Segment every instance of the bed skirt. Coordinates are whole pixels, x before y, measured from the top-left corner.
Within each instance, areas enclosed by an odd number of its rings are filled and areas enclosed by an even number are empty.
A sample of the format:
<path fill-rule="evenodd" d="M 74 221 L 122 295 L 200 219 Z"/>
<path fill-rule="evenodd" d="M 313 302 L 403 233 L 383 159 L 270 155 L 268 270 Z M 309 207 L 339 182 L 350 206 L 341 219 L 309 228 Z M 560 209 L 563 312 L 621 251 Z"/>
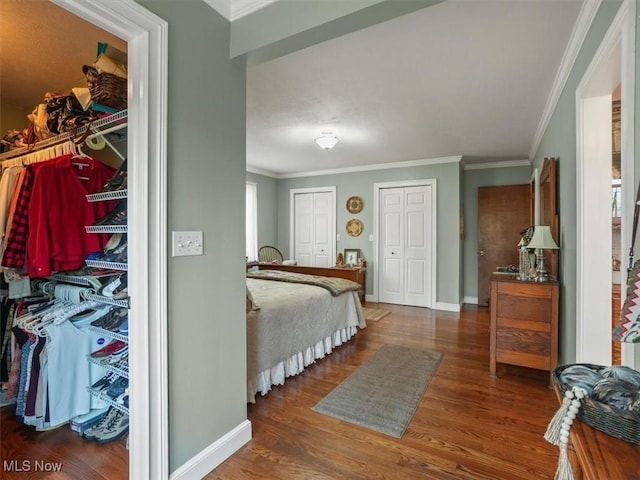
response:
<path fill-rule="evenodd" d="M 264 396 L 270 391 L 273 385 L 283 385 L 286 378 L 299 374 L 309 365 L 331 353 L 335 347 L 337 347 L 350 340 L 357 333 L 357 327 L 352 326 L 338 330 L 331 335 L 311 346 L 270 368 L 258 373 L 256 377 L 247 381 L 247 401 L 254 404 L 257 392 Z"/>

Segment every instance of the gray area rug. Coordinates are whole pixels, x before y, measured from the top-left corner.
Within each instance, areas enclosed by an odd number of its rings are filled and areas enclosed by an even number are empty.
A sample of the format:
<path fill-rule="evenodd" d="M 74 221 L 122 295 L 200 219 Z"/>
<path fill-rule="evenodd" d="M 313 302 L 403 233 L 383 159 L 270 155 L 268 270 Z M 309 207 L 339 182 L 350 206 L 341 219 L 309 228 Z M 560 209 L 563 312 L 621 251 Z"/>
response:
<path fill-rule="evenodd" d="M 332 416 L 397 438 L 401 438 L 410 422 L 428 384 L 442 357 L 440 353 L 399 346 L 385 345 L 378 350 L 358 369 L 313 407 L 314 411 Z"/>

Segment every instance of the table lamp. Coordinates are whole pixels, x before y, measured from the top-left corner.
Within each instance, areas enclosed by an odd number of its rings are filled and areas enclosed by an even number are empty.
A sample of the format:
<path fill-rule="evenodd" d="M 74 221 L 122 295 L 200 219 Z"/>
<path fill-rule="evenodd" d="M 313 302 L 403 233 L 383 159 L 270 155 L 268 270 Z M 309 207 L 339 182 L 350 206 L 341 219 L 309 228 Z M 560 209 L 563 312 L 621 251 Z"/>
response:
<path fill-rule="evenodd" d="M 545 282 L 549 280 L 549 275 L 544 265 L 544 249 L 559 249 L 558 245 L 554 241 L 550 231 L 550 226 L 536 225 L 534 228 L 534 232 L 530 241 L 527 245 L 527 248 L 536 249 L 536 276 L 533 281 L 540 282 Z"/>

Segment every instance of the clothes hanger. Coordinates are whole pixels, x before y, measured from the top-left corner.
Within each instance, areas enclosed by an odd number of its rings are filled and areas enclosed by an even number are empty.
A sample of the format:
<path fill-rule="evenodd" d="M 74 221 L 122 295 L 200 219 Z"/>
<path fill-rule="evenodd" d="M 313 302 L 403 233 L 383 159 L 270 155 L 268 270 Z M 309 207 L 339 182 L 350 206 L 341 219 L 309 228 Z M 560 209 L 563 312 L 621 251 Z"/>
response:
<path fill-rule="evenodd" d="M 43 308 L 33 312 L 29 312 L 17 318 L 16 319 L 16 325 L 20 328 L 27 331 L 32 331 L 35 326 L 40 322 L 45 315 L 53 311 L 59 307 L 59 300 L 54 300 L 47 306 Z"/>
<path fill-rule="evenodd" d="M 71 164 L 79 171 L 76 173 L 81 173 L 83 169 L 89 167 L 93 167 L 93 158 L 88 155 L 84 152 L 79 144 L 74 144 L 73 149 L 74 152 L 71 158 Z M 82 175 L 78 175 L 78 178 L 82 180 L 89 180 L 90 178 Z"/>

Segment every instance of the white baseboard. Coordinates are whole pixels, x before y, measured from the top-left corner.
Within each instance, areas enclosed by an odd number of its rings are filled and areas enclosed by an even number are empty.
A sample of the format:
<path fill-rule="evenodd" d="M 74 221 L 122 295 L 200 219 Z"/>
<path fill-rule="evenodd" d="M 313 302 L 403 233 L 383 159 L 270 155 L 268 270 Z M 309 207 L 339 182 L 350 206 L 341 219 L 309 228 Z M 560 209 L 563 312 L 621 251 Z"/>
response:
<path fill-rule="evenodd" d="M 200 452 L 168 476 L 170 480 L 200 480 L 228 458 L 241 447 L 251 440 L 252 436 L 251 423 L 248 419 L 244 421 L 221 438 Z"/>
<path fill-rule="evenodd" d="M 456 312 L 460 312 L 462 307 L 461 304 L 457 304 L 440 302 L 436 302 L 433 308 L 435 310 L 449 311 Z M 372 295 L 372 296 L 366 295 L 366 301 L 376 303 L 378 298 Z"/>
<path fill-rule="evenodd" d="M 478 303 L 478 297 L 464 297 L 463 299 L 463 303 L 468 304 L 473 304 L 477 305 Z"/>
<path fill-rule="evenodd" d="M 436 302 L 434 309 L 437 310 L 456 312 L 460 312 L 461 310 L 461 305 L 459 304 L 448 303 L 440 302 Z"/>

